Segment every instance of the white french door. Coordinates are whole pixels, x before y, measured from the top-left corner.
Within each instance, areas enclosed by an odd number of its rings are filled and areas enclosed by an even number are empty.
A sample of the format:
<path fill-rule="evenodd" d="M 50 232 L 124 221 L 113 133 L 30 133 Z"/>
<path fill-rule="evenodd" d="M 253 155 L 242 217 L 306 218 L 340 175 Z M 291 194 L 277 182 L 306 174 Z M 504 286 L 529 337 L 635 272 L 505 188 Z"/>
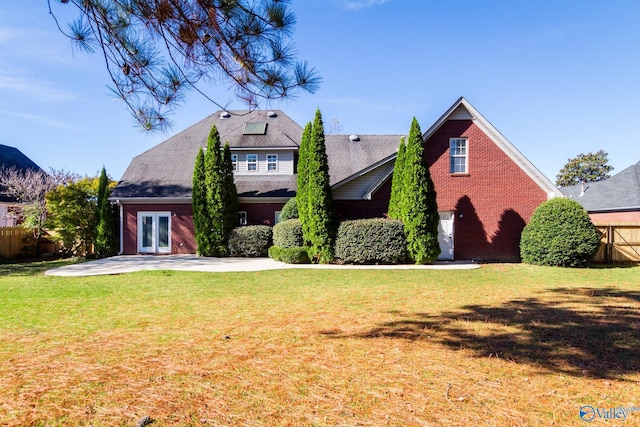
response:
<path fill-rule="evenodd" d="M 453 234 L 454 228 L 454 216 L 453 212 L 439 212 L 440 219 L 438 229 L 438 241 L 440 246 L 441 252 L 438 258 L 440 260 L 454 260 L 454 254 Z"/>
<path fill-rule="evenodd" d="M 138 212 L 137 218 L 138 252 L 143 253 L 171 253 L 171 212 Z"/>

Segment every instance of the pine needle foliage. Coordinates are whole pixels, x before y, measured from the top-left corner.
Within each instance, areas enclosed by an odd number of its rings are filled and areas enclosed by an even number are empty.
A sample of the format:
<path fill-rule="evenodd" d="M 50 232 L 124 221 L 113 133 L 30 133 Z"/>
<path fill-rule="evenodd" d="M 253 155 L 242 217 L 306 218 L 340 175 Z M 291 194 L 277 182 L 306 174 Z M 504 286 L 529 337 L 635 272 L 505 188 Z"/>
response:
<path fill-rule="evenodd" d="M 97 52 L 103 59 L 112 84 L 111 89 L 114 95 L 123 101 L 138 124 L 145 130 L 166 131 L 170 126 L 169 114 L 184 102 L 187 90 L 195 90 L 208 100 L 222 108 L 211 96 L 211 87 L 221 83 L 235 89 L 236 97 L 254 109 L 261 100 L 279 99 L 294 96 L 301 91 L 313 93 L 319 86 L 321 79 L 307 62 L 298 60 L 291 38 L 295 24 L 295 16 L 289 8 L 290 0 L 238 0 L 228 1 L 178 0 L 47 0 L 49 12 L 62 34 L 69 38 L 80 51 L 88 53 Z M 57 18 L 76 12 L 78 17 L 65 28 Z"/>

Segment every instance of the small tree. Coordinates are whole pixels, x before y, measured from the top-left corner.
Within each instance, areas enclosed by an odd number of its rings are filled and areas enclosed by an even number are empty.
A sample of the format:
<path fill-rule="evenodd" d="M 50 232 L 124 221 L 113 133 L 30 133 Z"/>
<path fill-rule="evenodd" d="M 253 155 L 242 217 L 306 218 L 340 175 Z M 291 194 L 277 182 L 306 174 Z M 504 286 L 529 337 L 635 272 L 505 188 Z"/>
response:
<path fill-rule="evenodd" d="M 614 168 L 608 164 L 608 155 L 604 150 L 600 150 L 594 154 L 590 152 L 586 154 L 579 154 L 576 158 L 568 159 L 567 163 L 556 177 L 556 185 L 563 187 L 569 186 L 581 183 L 594 182 L 610 178 L 609 172 Z"/>
<path fill-rule="evenodd" d="M 409 257 L 417 264 L 423 264 L 433 262 L 440 253 L 438 238 L 438 230 L 439 218 L 436 200 L 436 193 L 424 152 L 424 143 L 418 122 L 414 117 L 411 126 L 405 152 L 403 171 L 403 178 L 399 201 L 400 218 L 404 224 L 407 235 L 407 249 Z"/>
<path fill-rule="evenodd" d="M 401 138 L 395 163 L 393 172 L 391 193 L 389 202 L 388 213 L 389 218 L 396 219 L 400 218 L 400 199 L 402 195 L 403 176 L 406 145 L 405 144 L 405 137 Z"/>
<path fill-rule="evenodd" d="M 84 178 L 80 180 L 59 185 L 46 194 L 46 207 L 49 213 L 47 224 L 57 232 L 63 244 L 64 250 L 68 255 L 83 256 L 91 254 L 91 244 L 95 241 L 97 225 L 97 178 Z"/>
<path fill-rule="evenodd" d="M 97 212 L 96 216 L 98 221 L 95 241 L 94 246 L 95 254 L 99 257 L 111 256 L 117 254 L 117 234 L 115 216 L 115 211 L 108 198 L 112 190 L 114 183 L 110 181 L 106 173 L 106 170 L 103 166 L 99 179 L 97 199 Z"/>
<path fill-rule="evenodd" d="M 586 266 L 598 250 L 599 242 L 598 232 L 591 222 L 587 212 L 579 203 L 574 200 L 562 198 L 554 198 L 543 203 L 535 210 L 529 223 L 525 227 L 521 236 L 520 248 L 522 260 L 527 263 L 539 265 L 570 267 L 577 267 Z"/>

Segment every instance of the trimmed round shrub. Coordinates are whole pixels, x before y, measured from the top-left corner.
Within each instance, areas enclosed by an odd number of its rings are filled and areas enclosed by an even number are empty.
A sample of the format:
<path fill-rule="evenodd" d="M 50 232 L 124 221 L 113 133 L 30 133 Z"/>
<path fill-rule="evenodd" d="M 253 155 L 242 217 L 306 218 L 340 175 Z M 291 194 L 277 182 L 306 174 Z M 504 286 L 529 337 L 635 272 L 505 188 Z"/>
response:
<path fill-rule="evenodd" d="M 525 227 L 521 235 L 520 250 L 523 262 L 537 265 L 571 267 L 581 267 L 586 266 L 598 250 L 599 240 L 598 232 L 591 222 L 586 210 L 575 200 L 563 198 L 554 198 L 543 203 L 535 210 L 529 223 Z"/>
<path fill-rule="evenodd" d="M 306 248 L 302 247 L 298 247 L 284 248 L 276 246 L 269 247 L 269 257 L 277 261 L 284 262 L 290 264 L 309 264 L 310 260 Z"/>
<path fill-rule="evenodd" d="M 287 201 L 281 210 L 280 221 L 285 221 L 291 219 L 299 218 L 297 205 L 296 198 L 294 197 Z"/>
<path fill-rule="evenodd" d="M 273 245 L 282 248 L 289 248 L 302 247 L 304 244 L 302 228 L 299 219 L 290 219 L 285 221 L 282 221 L 274 225 L 273 230 Z"/>
<path fill-rule="evenodd" d="M 266 257 L 268 254 L 268 249 L 272 244 L 272 227 L 264 225 L 255 225 L 251 226 L 236 227 L 231 231 L 228 245 L 230 256 L 235 257 Z"/>
<path fill-rule="evenodd" d="M 391 264 L 407 262 L 407 242 L 403 224 L 400 220 L 381 219 L 368 219 L 344 221 L 340 225 L 338 229 L 335 246 L 335 255 L 341 262 L 357 264 Z"/>

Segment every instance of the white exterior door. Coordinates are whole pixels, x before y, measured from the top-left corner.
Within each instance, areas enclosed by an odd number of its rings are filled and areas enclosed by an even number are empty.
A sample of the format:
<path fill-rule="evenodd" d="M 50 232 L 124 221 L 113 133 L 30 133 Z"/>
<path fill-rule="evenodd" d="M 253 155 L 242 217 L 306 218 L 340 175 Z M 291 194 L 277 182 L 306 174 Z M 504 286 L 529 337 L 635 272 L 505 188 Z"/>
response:
<path fill-rule="evenodd" d="M 171 253 L 171 212 L 139 212 L 137 222 L 138 252 L 143 253 Z"/>
<path fill-rule="evenodd" d="M 438 240 L 441 252 L 438 258 L 440 260 L 453 260 L 454 258 L 453 232 L 454 230 L 453 226 L 454 218 L 453 212 L 439 212 L 440 219 L 438 229 Z"/>

